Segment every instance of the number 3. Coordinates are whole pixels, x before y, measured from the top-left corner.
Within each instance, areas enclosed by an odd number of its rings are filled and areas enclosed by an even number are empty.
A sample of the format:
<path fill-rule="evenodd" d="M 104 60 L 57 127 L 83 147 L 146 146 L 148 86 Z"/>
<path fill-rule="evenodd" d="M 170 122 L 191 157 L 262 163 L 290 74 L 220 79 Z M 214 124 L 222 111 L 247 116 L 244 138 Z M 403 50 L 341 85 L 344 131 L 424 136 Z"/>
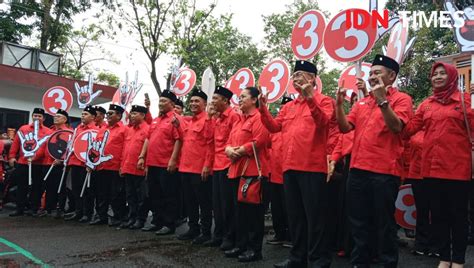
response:
<path fill-rule="evenodd" d="M 64 96 L 64 91 L 60 89 L 54 89 L 50 91 L 47 96 L 50 97 L 54 97 L 55 95 L 58 96 L 54 99 L 55 103 L 59 103 L 60 105 L 60 109 L 65 110 L 67 109 L 68 105 L 67 101 L 64 99 L 65 95 Z M 50 108 L 51 112 L 55 113 L 59 110 L 55 107 L 51 107 L 53 108 Z"/>

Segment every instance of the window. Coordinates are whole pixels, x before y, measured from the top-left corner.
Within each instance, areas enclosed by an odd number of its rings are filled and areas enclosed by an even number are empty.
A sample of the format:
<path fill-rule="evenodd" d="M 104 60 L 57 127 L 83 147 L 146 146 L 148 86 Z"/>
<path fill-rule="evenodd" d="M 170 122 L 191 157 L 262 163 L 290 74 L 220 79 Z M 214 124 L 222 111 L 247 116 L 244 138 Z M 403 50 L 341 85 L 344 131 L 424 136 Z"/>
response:
<path fill-rule="evenodd" d="M 27 111 L 18 110 L 10 109 L 0 108 L 0 129 L 13 128 L 17 129 L 21 126 L 28 123 L 29 121 L 30 113 Z"/>

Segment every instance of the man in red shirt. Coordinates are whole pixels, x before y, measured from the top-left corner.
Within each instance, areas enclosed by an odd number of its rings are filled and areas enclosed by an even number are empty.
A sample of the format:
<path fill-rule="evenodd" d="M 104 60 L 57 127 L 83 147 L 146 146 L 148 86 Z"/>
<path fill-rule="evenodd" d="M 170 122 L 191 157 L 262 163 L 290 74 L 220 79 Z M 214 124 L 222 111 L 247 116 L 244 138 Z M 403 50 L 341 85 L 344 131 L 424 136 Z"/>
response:
<path fill-rule="evenodd" d="M 105 108 L 104 108 L 100 106 L 94 106 L 94 108 L 96 111 L 95 123 L 98 128 L 100 129 L 105 128 L 107 127 L 107 123 L 104 121 L 106 112 Z"/>
<path fill-rule="evenodd" d="M 327 267 L 331 264 L 331 258 L 324 235 L 326 226 L 327 188 L 327 144 L 330 118 L 333 114 L 333 100 L 313 90 L 316 83 L 317 67 L 308 61 L 296 61 L 293 76 L 293 83 L 299 94 L 298 98 L 283 107 L 274 120 L 266 107 L 266 98 L 262 93 L 260 110 L 262 122 L 271 133 L 282 132 L 282 166 L 284 181 L 284 185 L 290 232 L 293 246 L 291 250 L 289 259 L 275 265 L 275 267 L 282 267 L 305 266 L 309 260 L 310 266 Z"/>
<path fill-rule="evenodd" d="M 168 90 L 166 90 L 160 95 L 159 104 L 160 115 L 154 119 L 147 134 L 147 138 L 141 148 L 138 164 L 139 167 L 147 167 L 148 171 L 147 178 L 149 194 L 153 216 L 153 229 L 157 229 L 156 235 L 165 235 L 174 233 L 175 229 L 175 225 L 178 215 L 178 203 L 177 185 L 179 178 L 176 173 L 177 173 L 178 162 L 182 144 L 182 135 L 173 124 L 173 120 L 180 120 L 180 116 L 174 113 L 175 103 L 177 99 L 175 94 Z"/>
<path fill-rule="evenodd" d="M 55 214 L 55 218 L 62 218 L 66 195 L 63 189 L 59 195 L 58 193 L 58 189 L 63 170 L 62 161 L 58 161 L 53 158 L 49 152 L 47 147 L 44 159 L 45 168 L 44 172 L 48 171 L 51 165 L 54 166 L 51 171 L 45 183 L 46 195 L 46 204 L 44 213 L 50 214 L 52 211 L 56 210 Z M 69 119 L 67 112 L 59 108 L 53 119 L 54 124 L 51 128 L 52 131 L 67 130 L 71 130 L 67 123 Z M 57 144 L 60 148 L 65 150 L 67 146 L 67 140 L 58 140 Z M 63 183 L 63 187 L 65 188 L 66 183 Z M 59 207 L 57 206 L 59 201 Z"/>
<path fill-rule="evenodd" d="M 174 107 L 174 112 L 179 115 L 182 115 L 184 111 L 184 105 L 182 101 L 183 100 L 177 99 Z"/>
<path fill-rule="evenodd" d="M 394 217 L 395 207 L 395 201 L 397 197 L 402 167 L 400 161 L 403 150 L 403 141 L 401 133 L 405 125 L 413 114 L 412 100 L 408 95 L 391 86 L 395 82 L 399 69 L 398 63 L 389 57 L 376 55 L 371 68 L 369 79 L 369 83 L 371 87 L 370 96 L 362 99 L 355 104 L 347 117 L 344 112 L 343 106 L 345 91 L 342 87 L 338 90 L 336 115 L 341 132 L 346 133 L 355 129 L 349 177 L 347 186 L 348 212 L 354 246 L 351 256 L 351 264 L 358 267 L 368 267 L 370 263 L 369 234 L 376 232 L 379 251 L 384 253 L 378 256 L 383 267 L 397 267 L 398 257 L 397 229 Z M 376 222 L 375 230 L 372 229 L 371 221 Z"/>
<path fill-rule="evenodd" d="M 190 105 L 190 109 L 193 115 L 185 126 L 180 126 L 183 132 L 183 143 L 179 169 L 181 173 L 185 204 L 189 219 L 188 223 L 189 229 L 186 233 L 178 236 L 178 240 L 193 240 L 192 244 L 203 244 L 211 239 L 212 215 L 212 181 L 213 147 L 212 141 L 213 137 L 213 128 L 211 119 L 205 111 L 207 99 L 207 95 L 199 89 L 195 89 L 191 94 Z"/>
<path fill-rule="evenodd" d="M 113 216 L 110 221 L 112 226 L 117 226 L 126 215 L 125 192 L 125 179 L 119 176 L 119 172 L 123 151 L 125 139 L 128 130 L 121 121 L 124 111 L 122 107 L 114 104 L 110 104 L 107 114 L 107 122 L 106 127 L 102 128 L 97 136 L 96 140 L 102 140 L 106 131 L 109 131 L 109 134 L 105 149 L 104 155 L 112 155 L 112 159 L 100 165 L 95 173 L 96 187 L 96 204 L 95 208 L 98 216 L 89 223 L 92 225 L 106 224 L 108 221 L 108 207 L 112 204 Z"/>
<path fill-rule="evenodd" d="M 83 197 L 80 196 L 84 183 L 86 175 L 86 170 L 85 163 L 78 159 L 74 152 L 72 153 L 69 159 L 65 164 L 70 168 L 72 184 L 72 190 L 75 200 L 75 205 L 76 211 L 64 218 L 67 220 L 77 220 L 82 223 L 90 222 L 93 212 L 93 201 L 90 189 L 85 190 Z M 87 130 L 97 130 L 94 119 L 96 115 L 96 110 L 90 105 L 84 108 L 81 115 L 81 124 L 76 129 L 76 133 L 74 139 Z"/>
<path fill-rule="evenodd" d="M 34 108 L 32 115 L 33 123 L 20 127 L 14 139 L 9 152 L 9 166 L 14 167 L 17 162 L 16 154 L 19 154 L 18 163 L 14 176 L 17 180 L 18 190 L 16 211 L 9 216 L 18 216 L 23 215 L 24 210 L 28 204 L 27 200 L 28 188 L 28 177 L 29 171 L 28 164 L 30 161 L 32 166 L 31 173 L 32 181 L 29 204 L 32 215 L 36 216 L 39 209 L 43 187 L 43 161 L 46 144 L 44 137 L 50 135 L 52 131 L 43 125 L 45 111 L 40 108 Z M 40 146 L 32 156 L 25 157 L 24 149 L 31 151 L 38 147 Z M 39 122 L 39 127 L 37 135 L 32 135 L 35 131 L 34 123 L 35 121 Z M 24 143 L 19 140 L 24 138 Z"/>
<path fill-rule="evenodd" d="M 236 213 L 233 195 L 236 193 L 231 190 L 237 188 L 230 185 L 235 181 L 228 179 L 227 175 L 230 164 L 230 160 L 225 153 L 225 148 L 231 131 L 234 125 L 240 120 L 238 115 L 230 106 L 230 100 L 233 95 L 232 91 L 226 88 L 218 86 L 215 90 L 211 103 L 219 117 L 215 120 L 214 135 L 214 158 L 212 186 L 212 194 L 214 222 L 215 226 L 214 231 L 214 236 L 212 240 L 203 244 L 206 246 L 220 246 L 220 249 L 224 251 L 232 249 L 235 243 L 236 228 L 235 223 L 235 213 Z"/>
<path fill-rule="evenodd" d="M 126 195 L 127 202 L 129 207 L 128 222 L 123 222 L 120 226 L 120 228 L 130 228 L 135 229 L 142 228 L 147 217 L 148 210 L 145 209 L 144 203 L 146 195 L 145 169 L 144 163 L 139 164 L 138 162 L 142 159 L 140 154 L 143 146 L 148 136 L 149 130 L 149 126 L 145 121 L 145 116 L 149 110 L 146 107 L 137 105 L 133 105 L 130 114 L 130 124 L 125 139 L 122 155 L 122 159 L 119 171 L 120 176 L 125 177 Z"/>

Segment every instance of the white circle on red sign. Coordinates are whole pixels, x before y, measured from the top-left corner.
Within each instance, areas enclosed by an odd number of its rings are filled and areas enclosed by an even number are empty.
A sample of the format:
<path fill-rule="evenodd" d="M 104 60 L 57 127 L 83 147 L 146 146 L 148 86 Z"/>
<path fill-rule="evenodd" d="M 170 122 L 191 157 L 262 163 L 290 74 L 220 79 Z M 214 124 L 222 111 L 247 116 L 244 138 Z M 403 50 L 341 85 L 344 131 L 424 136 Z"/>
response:
<path fill-rule="evenodd" d="M 55 115 L 59 108 L 68 112 L 71 108 L 73 103 L 73 97 L 71 92 L 67 88 L 60 86 L 56 86 L 48 89 L 44 94 L 42 99 L 43 107 L 47 113 L 51 115 Z"/>
<path fill-rule="evenodd" d="M 187 94 L 191 91 L 194 86 L 196 82 L 196 76 L 195 72 L 191 69 L 187 68 L 183 68 L 185 69 L 180 70 L 180 72 L 174 88 L 173 91 L 177 97 L 183 96 Z"/>
<path fill-rule="evenodd" d="M 259 78 L 259 83 L 258 83 L 261 88 L 263 94 L 269 93 L 268 98 L 268 103 L 272 103 L 277 101 L 285 92 L 289 82 L 290 78 L 289 69 L 288 65 L 285 61 L 278 59 L 273 60 L 265 66 Z"/>
<path fill-rule="evenodd" d="M 303 59 L 304 60 L 313 58 L 323 46 L 323 40 L 324 32 L 326 25 L 325 17 L 320 11 L 316 10 L 308 10 L 300 16 L 294 26 L 292 31 L 291 42 L 291 47 L 295 56 L 299 59 Z"/>
<path fill-rule="evenodd" d="M 88 148 L 88 134 L 91 133 L 92 137 L 92 139 L 95 139 L 99 131 L 95 130 L 88 130 L 83 132 L 76 137 L 73 145 L 74 151 L 75 156 L 82 162 L 85 162 L 87 150 Z"/>

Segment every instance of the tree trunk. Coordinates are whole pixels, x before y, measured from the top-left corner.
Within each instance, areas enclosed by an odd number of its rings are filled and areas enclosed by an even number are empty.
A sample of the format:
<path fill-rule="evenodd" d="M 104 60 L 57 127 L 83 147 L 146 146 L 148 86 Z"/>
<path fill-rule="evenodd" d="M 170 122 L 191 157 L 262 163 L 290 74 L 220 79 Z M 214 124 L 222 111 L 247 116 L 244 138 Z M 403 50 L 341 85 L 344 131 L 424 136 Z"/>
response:
<path fill-rule="evenodd" d="M 45 50 L 47 50 L 49 37 L 50 37 L 51 17 L 50 13 L 53 4 L 53 0 L 46 0 L 42 1 L 44 5 L 43 11 L 44 11 L 41 24 L 42 24 L 41 30 L 40 45 L 40 49 Z"/>
<path fill-rule="evenodd" d="M 150 76 L 154 86 L 158 94 L 158 96 L 161 96 L 162 90 L 161 92 L 161 88 L 159 82 L 157 78 L 156 68 L 155 63 L 156 63 L 156 59 L 152 60 L 150 60 L 151 62 L 151 71 Z"/>

